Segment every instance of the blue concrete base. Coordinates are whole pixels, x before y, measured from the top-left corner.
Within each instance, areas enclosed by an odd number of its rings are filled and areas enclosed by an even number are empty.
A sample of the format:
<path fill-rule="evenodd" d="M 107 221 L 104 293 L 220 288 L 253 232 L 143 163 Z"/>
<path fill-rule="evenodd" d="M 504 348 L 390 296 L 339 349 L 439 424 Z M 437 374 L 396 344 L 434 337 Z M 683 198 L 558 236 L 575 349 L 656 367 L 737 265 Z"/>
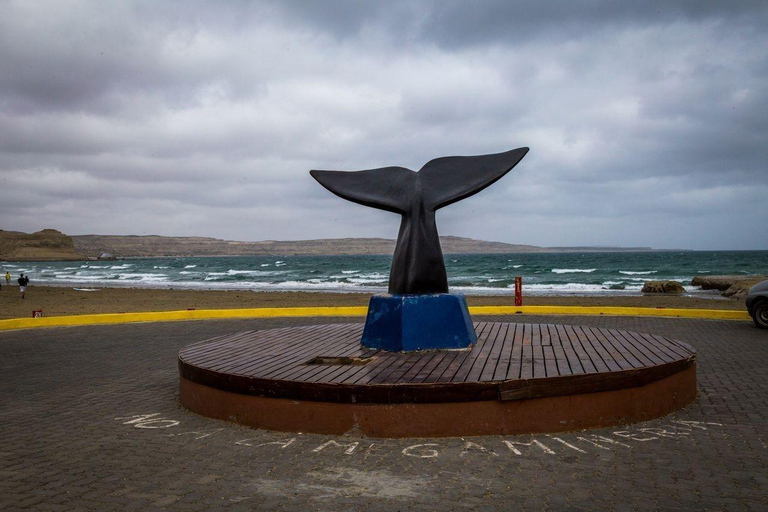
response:
<path fill-rule="evenodd" d="M 397 352 L 423 350 L 448 349 L 462 349 L 476 343 L 477 339 L 464 295 L 454 294 L 414 295 L 397 295 L 379 294 L 371 297 L 365 326 L 361 342 L 364 347 Z"/>

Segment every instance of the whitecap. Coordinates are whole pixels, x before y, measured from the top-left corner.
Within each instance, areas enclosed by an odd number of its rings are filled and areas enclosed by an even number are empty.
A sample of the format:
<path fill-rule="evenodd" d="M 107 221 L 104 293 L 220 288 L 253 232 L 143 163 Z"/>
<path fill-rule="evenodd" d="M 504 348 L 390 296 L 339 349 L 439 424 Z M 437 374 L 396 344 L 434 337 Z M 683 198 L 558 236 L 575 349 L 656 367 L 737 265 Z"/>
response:
<path fill-rule="evenodd" d="M 564 284 L 528 284 L 523 286 L 523 294 L 527 291 L 532 292 L 537 292 L 546 294 L 569 293 L 605 293 L 608 291 L 604 288 L 604 284 L 597 285 L 593 284 L 573 283 L 568 283 Z M 612 293 L 635 291 L 639 291 L 642 286 L 628 286 L 623 290 L 609 290 Z M 507 288 L 513 289 L 515 285 L 511 284 Z"/>
<path fill-rule="evenodd" d="M 384 274 L 376 272 L 371 273 L 361 274 L 354 276 L 357 278 L 377 279 L 381 280 L 382 279 L 389 279 L 389 278 L 388 274 Z"/>
<path fill-rule="evenodd" d="M 226 274 L 231 276 L 235 275 L 256 276 L 284 275 L 287 271 L 271 271 L 249 270 L 243 270 L 229 269 Z"/>
<path fill-rule="evenodd" d="M 193 264 L 194 265 L 187 265 L 184 267 L 185 269 L 188 268 L 195 268 L 198 266 Z"/>
<path fill-rule="evenodd" d="M 619 271 L 619 273 L 626 275 L 647 275 L 657 273 L 657 271 Z"/>
<path fill-rule="evenodd" d="M 552 269 L 551 272 L 554 273 L 558 274 L 573 273 L 591 273 L 597 270 L 598 269 L 592 268 L 594 269 Z"/>
<path fill-rule="evenodd" d="M 342 270 L 341 273 L 344 274 L 353 274 L 358 273 L 361 271 L 359 270 Z"/>
<path fill-rule="evenodd" d="M 351 283 L 358 284 L 375 284 L 373 283 L 384 284 L 387 280 L 372 278 L 374 279 L 356 278 L 350 278 L 347 280 Z"/>
<path fill-rule="evenodd" d="M 143 273 L 122 273 L 118 275 L 118 280 L 135 280 L 143 282 L 159 282 L 166 281 L 169 277 L 163 274 Z"/>

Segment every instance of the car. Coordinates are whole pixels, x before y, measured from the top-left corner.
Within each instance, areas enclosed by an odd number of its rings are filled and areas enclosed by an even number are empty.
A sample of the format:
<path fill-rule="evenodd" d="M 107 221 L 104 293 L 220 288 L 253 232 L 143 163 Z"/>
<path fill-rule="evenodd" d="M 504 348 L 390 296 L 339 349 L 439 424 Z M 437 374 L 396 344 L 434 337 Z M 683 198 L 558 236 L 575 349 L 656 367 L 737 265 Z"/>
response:
<path fill-rule="evenodd" d="M 755 324 L 759 328 L 768 329 L 768 279 L 757 284 L 750 288 L 746 301 L 747 309 Z"/>

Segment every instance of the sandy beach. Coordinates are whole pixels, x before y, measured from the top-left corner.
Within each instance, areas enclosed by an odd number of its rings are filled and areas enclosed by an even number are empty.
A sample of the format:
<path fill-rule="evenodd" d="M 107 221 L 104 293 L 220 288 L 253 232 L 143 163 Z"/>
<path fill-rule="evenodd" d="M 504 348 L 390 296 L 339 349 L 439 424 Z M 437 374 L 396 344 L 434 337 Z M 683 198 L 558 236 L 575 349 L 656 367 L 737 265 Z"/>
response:
<path fill-rule="evenodd" d="M 43 310 L 44 316 L 62 316 L 83 314 L 183 310 L 188 308 L 203 309 L 259 308 L 266 307 L 353 306 L 367 306 L 369 294 L 359 293 L 280 292 L 171 290 L 167 289 L 99 288 L 94 291 L 79 291 L 69 287 L 31 286 L 27 288 L 26 299 L 21 300 L 17 285 L 2 286 L 0 293 L 0 319 L 30 317 L 33 310 Z M 524 305 L 563 305 L 725 309 L 743 310 L 744 305 L 741 300 L 684 296 L 647 295 L 643 296 L 524 296 Z M 498 296 L 468 296 L 469 306 L 496 305 L 514 305 L 513 295 Z"/>

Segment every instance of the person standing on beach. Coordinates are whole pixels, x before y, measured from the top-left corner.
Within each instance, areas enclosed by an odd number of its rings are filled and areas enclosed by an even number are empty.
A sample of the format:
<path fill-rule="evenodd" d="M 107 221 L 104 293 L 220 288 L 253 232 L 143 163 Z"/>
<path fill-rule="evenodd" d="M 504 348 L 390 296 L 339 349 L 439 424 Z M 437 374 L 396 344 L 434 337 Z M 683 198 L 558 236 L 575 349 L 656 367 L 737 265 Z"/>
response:
<path fill-rule="evenodd" d="M 6 284 L 9 285 L 10 285 L 11 276 L 9 272 L 7 270 L 5 274 Z"/>
<path fill-rule="evenodd" d="M 21 298 L 24 299 L 25 297 L 26 286 L 27 286 L 29 282 L 29 278 L 24 276 L 23 272 L 17 281 L 18 281 L 21 295 Z"/>

